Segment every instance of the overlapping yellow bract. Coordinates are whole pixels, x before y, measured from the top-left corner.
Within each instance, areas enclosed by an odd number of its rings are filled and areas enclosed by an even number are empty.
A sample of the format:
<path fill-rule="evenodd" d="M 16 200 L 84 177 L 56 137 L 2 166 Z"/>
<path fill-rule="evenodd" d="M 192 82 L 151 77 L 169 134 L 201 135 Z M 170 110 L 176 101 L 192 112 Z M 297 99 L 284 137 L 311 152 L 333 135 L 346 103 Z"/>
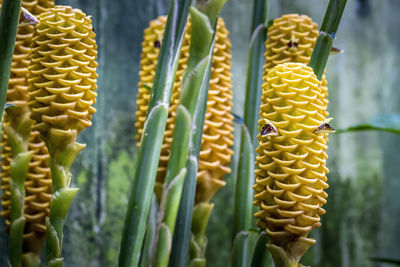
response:
<path fill-rule="evenodd" d="M 43 240 L 45 233 L 45 217 L 48 215 L 51 196 L 51 175 L 46 160 L 49 156 L 46 146 L 41 140 L 37 131 L 31 131 L 29 138 L 29 149 L 33 153 L 25 183 L 25 191 L 24 216 L 26 220 L 24 235 L 24 251 L 30 251 L 39 253 L 40 247 L 37 242 Z M 29 62 L 29 56 L 31 52 L 31 44 L 34 25 L 20 25 L 18 29 L 13 57 L 9 82 L 7 93 L 7 102 L 16 105 L 17 107 L 5 111 L 3 122 L 4 125 L 10 125 L 11 121 L 15 123 L 30 112 L 27 104 L 28 96 L 28 90 L 27 79 Z M 1 168 L 2 210 L 1 215 L 4 216 L 7 228 L 9 231 L 10 220 L 9 216 L 10 210 L 10 164 L 12 159 L 11 147 L 6 136 L 3 132 L 2 139 Z M 22 0 L 22 6 L 36 16 L 55 5 L 54 1 L 50 0 Z"/>
<path fill-rule="evenodd" d="M 196 202 L 208 202 L 219 188 L 225 185 L 224 175 L 230 172 L 229 164 L 233 153 L 231 149 L 233 142 L 232 92 L 231 69 L 231 45 L 228 35 L 228 31 L 225 26 L 224 21 L 220 18 L 217 25 L 212 71 L 207 106 L 199 165 L 196 196 Z M 141 57 L 139 90 L 137 98 L 136 127 L 138 131 L 137 138 L 139 144 L 147 112 L 151 92 L 148 87 L 152 87 L 158 57 L 167 17 L 161 16 L 150 22 L 150 27 L 145 30 Z M 156 194 L 160 196 L 168 162 L 172 141 L 175 113 L 179 100 L 181 79 L 186 66 L 189 55 L 191 25 L 189 21 L 185 34 L 173 89 L 166 129 L 159 164 L 155 189 Z"/>
<path fill-rule="evenodd" d="M 325 114 L 326 106 L 324 102 L 325 96 L 312 69 L 301 63 L 285 63 L 277 66 L 268 72 L 266 82 L 263 86 L 262 103 L 260 109 L 259 131 L 269 121 L 278 129 L 278 136 L 266 136 L 258 135 L 259 145 L 256 151 L 258 155 L 256 159 L 256 172 L 255 199 L 254 204 L 260 207 L 260 211 L 254 215 L 259 219 L 258 225 L 265 230 L 270 237 L 272 243 L 284 247 L 290 242 L 300 238 L 307 242 L 314 242 L 310 239 L 305 239 L 312 229 L 320 226 L 320 216 L 326 212 L 321 208 L 326 202 L 327 194 L 323 191 L 328 187 L 326 175 L 328 171 L 326 165 L 327 133 L 314 133 L 318 126 L 326 120 Z"/>
<path fill-rule="evenodd" d="M 28 83 L 29 87 L 29 105 L 32 110 L 31 117 L 36 123 L 32 128 L 39 131 L 43 136 L 47 135 L 50 129 L 61 137 L 72 132 L 76 135 L 91 124 L 92 114 L 97 110 L 92 106 L 96 101 L 96 80 L 98 76 L 96 72 L 97 65 L 97 47 L 90 17 L 86 16 L 81 10 L 65 6 L 57 6 L 38 16 L 39 22 L 36 26 L 32 41 L 32 53 L 30 57 L 31 63 L 29 69 Z"/>
<path fill-rule="evenodd" d="M 305 15 L 293 14 L 287 14 L 275 19 L 272 24 L 268 29 L 268 38 L 265 44 L 266 48 L 264 56 L 266 60 L 264 67 L 264 73 L 263 75 L 264 81 L 269 70 L 279 64 L 287 62 L 296 62 L 308 64 L 310 59 L 317 39 L 319 34 L 318 25 L 309 17 Z M 322 88 L 324 92 L 324 102 L 327 106 L 328 102 L 327 96 L 328 94 L 327 81 L 324 74 L 322 78 Z M 326 110 L 326 116 L 328 116 L 328 112 Z"/>

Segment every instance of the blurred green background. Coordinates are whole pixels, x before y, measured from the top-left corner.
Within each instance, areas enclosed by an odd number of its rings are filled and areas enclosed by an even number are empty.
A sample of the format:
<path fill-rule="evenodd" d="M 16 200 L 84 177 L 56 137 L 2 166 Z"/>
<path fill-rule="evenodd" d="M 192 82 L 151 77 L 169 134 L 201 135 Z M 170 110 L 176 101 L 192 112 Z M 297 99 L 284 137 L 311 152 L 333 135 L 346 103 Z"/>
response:
<path fill-rule="evenodd" d="M 99 48 L 99 93 L 94 125 L 83 133 L 79 140 L 88 144 L 73 166 L 73 186 L 81 188 L 72 205 L 66 222 L 63 252 L 65 256 L 64 266 L 115 266 L 129 190 L 133 174 L 132 159 L 135 152 L 134 125 L 139 62 L 143 32 L 150 20 L 168 12 L 170 0 L 134 0 L 130 1 L 82 0 L 56 0 L 57 4 L 70 5 L 92 15 Z M 391 266 L 372 262 L 370 258 L 375 256 L 400 259 L 400 135 L 377 132 L 330 134 L 329 149 L 329 198 L 321 229 L 312 232 L 318 243 L 303 258 L 303 264 L 325 267 L 346 267 Z M 348 0 L 348 1 L 334 46 L 344 49 L 344 53 L 330 57 L 327 68 L 327 75 L 329 83 L 329 111 L 334 119 L 333 126 L 339 129 L 364 121 L 377 113 L 400 113 L 400 71 L 400 36 L 399 32 L 400 0 Z M 229 0 L 221 13 L 231 33 L 233 61 L 234 97 L 234 113 L 241 115 L 244 98 L 245 77 L 252 6 L 252 0 Z M 233 202 L 232 196 L 234 181 L 230 174 L 227 186 L 218 192 L 214 200 L 216 205 L 208 229 L 208 266 L 228 266 L 230 255 Z M 329 0 L 269 0 L 269 18 L 274 18 L 286 13 L 305 13 L 321 24 Z M 7 234 L 0 232 L 0 266 L 7 266 Z M 1 229 L 5 225 L 1 219 Z"/>

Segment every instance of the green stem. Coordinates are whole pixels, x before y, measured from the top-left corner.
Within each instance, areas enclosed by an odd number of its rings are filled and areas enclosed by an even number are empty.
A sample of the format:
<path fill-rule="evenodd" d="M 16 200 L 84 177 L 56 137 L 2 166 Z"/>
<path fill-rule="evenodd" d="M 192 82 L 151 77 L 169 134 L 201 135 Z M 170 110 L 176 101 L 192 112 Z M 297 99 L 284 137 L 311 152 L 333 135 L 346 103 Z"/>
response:
<path fill-rule="evenodd" d="M 148 217 L 155 180 L 168 113 L 171 93 L 176 73 L 180 51 L 188 16 L 188 11 L 191 1 L 187 0 L 171 1 L 171 4 L 158 60 L 146 121 L 143 131 L 137 166 L 141 166 L 135 170 L 135 171 L 124 224 L 118 261 L 118 266 L 123 267 L 138 266 L 143 243 L 144 236 L 146 229 L 146 222 Z"/>
<path fill-rule="evenodd" d="M 323 23 L 321 27 L 320 32 L 309 63 L 309 66 L 313 68 L 314 72 L 319 80 L 320 80 L 322 76 L 332 47 L 333 41 L 335 38 L 342 15 L 347 2 L 347 0 L 330 0 L 324 19 Z"/>
<path fill-rule="evenodd" d="M 176 223 L 180 230 L 179 233 L 175 233 L 173 237 L 172 248 L 169 266 L 178 267 L 187 266 L 192 220 L 194 199 L 196 192 L 196 183 L 198 167 L 198 160 L 200 151 L 208 93 L 210 75 L 211 71 L 214 41 L 217 17 L 226 0 L 210 0 L 207 4 L 207 9 L 203 6 L 196 6 L 204 13 L 193 11 L 198 15 L 203 14 L 202 16 L 196 16 L 196 21 L 192 19 L 192 28 L 190 54 L 188 61 L 188 66 L 195 67 L 192 71 L 187 71 L 185 75 L 188 84 L 193 83 L 198 83 L 201 77 L 201 85 L 196 93 L 190 91 L 193 89 L 187 84 L 186 90 L 182 89 L 182 93 L 181 100 L 185 101 L 186 98 L 191 99 L 189 102 L 193 103 L 188 110 L 192 115 L 192 127 L 190 133 L 190 138 L 188 154 L 186 164 L 186 176 L 183 187 Z M 204 25 L 196 28 L 200 29 L 197 34 L 193 25 L 198 22 Z M 209 19 L 204 20 L 204 15 Z M 198 73 L 195 76 L 190 73 Z M 191 77 L 197 77 L 194 81 Z M 208 51 L 208 56 L 204 53 Z M 209 43 L 204 42 L 208 39 Z M 203 28 L 203 32 L 199 31 Z M 210 28 L 213 24 L 213 29 Z M 182 87 L 185 88 L 185 83 Z"/>
<path fill-rule="evenodd" d="M 10 217 L 11 225 L 10 229 L 9 258 L 12 266 L 21 266 L 22 264 L 21 260 L 22 256 L 23 236 L 25 223 L 24 212 L 24 206 L 25 190 L 24 185 L 29 166 L 30 161 L 32 157 L 32 152 L 28 151 L 28 143 L 32 120 L 29 119 L 29 114 L 22 112 L 23 108 L 19 107 L 15 107 L 14 110 L 16 116 L 12 116 L 8 123 L 3 126 L 3 130 L 6 136 L 12 152 L 11 171 L 10 187 L 11 199 L 11 204 Z"/>
<path fill-rule="evenodd" d="M 271 244 L 267 244 L 267 247 L 269 251 L 270 251 L 275 264 L 275 267 L 306 267 L 298 262 L 300 257 L 294 257 L 288 254 L 285 250 L 278 246 Z"/>
<path fill-rule="evenodd" d="M 265 44 L 264 46 L 267 36 L 267 29 L 265 25 L 268 20 L 268 13 L 267 9 L 268 5 L 268 0 L 254 0 L 252 18 L 251 32 L 250 41 L 251 39 L 249 50 L 247 71 L 246 84 L 246 91 L 244 111 L 244 122 L 248 129 L 251 138 L 251 142 L 253 145 L 257 143 L 257 128 L 258 116 L 261 94 L 261 87 L 263 82 L 262 77 L 264 60 Z M 257 31 L 259 25 L 264 25 L 262 29 Z"/>
<path fill-rule="evenodd" d="M 15 43 L 16 39 L 16 35 L 19 22 L 21 4 L 21 0 L 2 0 L 2 6 L 0 16 L 0 59 L 1 57 L 0 64 L 0 120 L 2 120 L 7 93 L 8 83 L 10 75 L 11 66 Z"/>
<path fill-rule="evenodd" d="M 191 232 L 192 234 L 190 242 L 190 251 L 189 249 L 190 258 L 189 267 L 197 267 L 206 266 L 206 250 L 208 239 L 207 241 L 206 232 L 207 227 L 214 205 L 215 204 L 207 203 L 199 203 L 193 208 L 193 212 Z"/>
<path fill-rule="evenodd" d="M 255 152 L 253 148 L 257 142 L 256 138 L 257 134 L 258 109 L 260 102 L 262 79 L 265 46 L 264 44 L 266 39 L 267 33 L 265 26 L 260 29 L 260 25 L 265 25 L 267 21 L 267 8 L 268 4 L 267 0 L 256 0 L 254 1 L 249 53 L 247 73 L 246 92 L 244 112 L 244 125 L 241 126 L 241 136 L 239 160 L 235 188 L 233 233 L 232 237 L 235 238 L 239 233 L 248 231 L 253 225 L 253 207 L 252 203 L 253 199 L 254 170 Z M 232 260 L 233 266 L 247 266 L 247 263 L 251 256 L 248 249 L 237 250 L 232 255 Z M 244 247 L 253 246 L 248 238 L 238 239 L 234 247 Z"/>
<path fill-rule="evenodd" d="M 53 193 L 50 205 L 50 213 L 49 217 L 46 221 L 47 230 L 46 234 L 47 246 L 47 266 L 51 267 L 55 266 L 59 267 L 62 266 L 63 260 L 62 255 L 63 231 L 64 221 L 69 208 L 72 201 L 79 189 L 77 188 L 70 188 L 69 186 L 71 178 L 70 168 L 75 158 L 85 146 L 76 142 L 60 146 L 54 146 L 54 143 L 49 143 L 50 138 L 45 140 L 46 144 L 50 152 L 50 157 L 49 164 L 52 176 L 52 189 Z"/>
<path fill-rule="evenodd" d="M 210 26 L 210 18 L 216 22 L 215 11 L 217 15 L 225 0 L 216 0 L 209 3 L 208 10 L 212 15 L 208 16 L 192 6 L 190 10 L 192 29 L 188 63 L 182 80 L 180 102 L 177 108 L 171 153 L 166 176 L 159 213 L 160 221 L 158 228 L 166 233 L 163 240 L 160 232 L 158 236 L 154 259 L 156 267 L 166 267 L 169 261 L 170 249 L 172 245 L 171 237 L 174 235 L 175 223 L 182 193 L 183 184 L 186 174 L 186 170 L 185 166 L 187 161 L 189 149 L 189 144 L 193 143 L 191 137 L 192 129 L 197 129 L 198 125 L 191 122 L 198 105 L 206 106 L 206 102 L 198 102 L 199 93 L 203 83 L 210 82 L 204 77 L 208 76 L 207 70 L 211 63 L 211 55 L 213 51 L 214 30 Z"/>

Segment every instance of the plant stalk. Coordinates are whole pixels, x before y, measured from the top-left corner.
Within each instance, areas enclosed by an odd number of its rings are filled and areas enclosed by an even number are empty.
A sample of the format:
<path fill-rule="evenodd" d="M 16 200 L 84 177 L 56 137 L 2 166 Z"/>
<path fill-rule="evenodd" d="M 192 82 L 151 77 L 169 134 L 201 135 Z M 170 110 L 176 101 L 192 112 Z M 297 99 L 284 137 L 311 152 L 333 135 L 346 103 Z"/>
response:
<path fill-rule="evenodd" d="M 11 202 L 10 219 L 11 223 L 10 230 L 9 253 L 9 259 L 12 266 L 22 266 L 23 235 L 25 226 L 24 209 L 25 188 L 24 185 L 28 171 L 30 161 L 32 157 L 32 151 L 29 151 L 28 147 L 29 135 L 33 121 L 29 117 L 29 113 L 24 112 L 23 107 L 14 107 L 9 112 L 16 112 L 14 116 L 15 120 L 11 120 L 6 124 L 3 125 L 3 129 L 11 148 L 12 155 L 11 168 L 10 190 L 11 196 Z"/>
<path fill-rule="evenodd" d="M 174 0 L 171 4 L 159 56 L 145 125 L 144 126 L 137 165 L 135 172 L 128 204 L 122 236 L 120 250 L 118 260 L 118 266 L 123 267 L 138 266 L 142 247 L 151 200 L 161 149 L 167 119 L 171 93 L 174 81 L 179 58 L 180 51 L 188 16 L 188 11 L 191 1 L 189 0 Z"/>
<path fill-rule="evenodd" d="M 53 194 L 50 204 L 50 213 L 49 218 L 46 219 L 46 225 L 47 229 L 46 234 L 47 246 L 47 267 L 61 267 L 63 262 L 62 254 L 63 234 L 64 221 L 69 208 L 72 201 L 79 189 L 77 188 L 70 188 L 71 177 L 70 168 L 76 157 L 85 146 L 86 145 L 75 142 L 72 142 L 65 145 L 55 145 L 51 142 L 51 138 L 46 138 L 42 136 L 49 150 L 50 158 L 49 162 L 52 178 L 52 190 Z"/>
<path fill-rule="evenodd" d="M 193 213 L 191 230 L 192 234 L 190 242 L 190 247 L 189 251 L 190 257 L 190 261 L 188 266 L 192 267 L 196 266 L 197 267 L 206 267 L 206 250 L 208 239 L 207 241 L 206 232 L 207 227 L 214 205 L 215 204 L 209 203 L 198 203 L 193 209 Z"/>
<path fill-rule="evenodd" d="M 216 23 L 217 16 L 219 12 L 226 0 L 212 0 L 207 5 L 206 14 L 193 7 L 190 10 L 192 28 L 188 62 L 181 85 L 180 101 L 176 110 L 177 114 L 176 118 L 170 157 L 163 189 L 159 213 L 158 234 L 156 241 L 155 254 L 153 258 L 155 261 L 154 266 L 161 267 L 167 267 L 171 251 L 176 219 L 182 194 L 182 190 L 187 170 L 185 166 L 188 158 L 189 146 L 192 146 L 193 140 L 192 130 L 198 129 L 199 125 L 193 118 L 196 110 L 202 105 L 201 109 L 206 107 L 206 101 L 202 102 L 198 101 L 200 92 L 208 94 L 205 90 L 201 91 L 201 88 L 204 83 L 209 84 L 209 75 L 208 71 L 212 63 L 212 56 L 214 45 L 215 30 L 212 29 L 210 22 Z"/>
<path fill-rule="evenodd" d="M 2 120 L 7 93 L 8 84 L 10 75 L 12 59 L 15 45 L 16 37 L 19 21 L 21 5 L 21 0 L 2 0 L 2 6 L 0 16 L 0 83 L 0 120 Z"/>
<path fill-rule="evenodd" d="M 252 226 L 255 226 L 253 222 L 253 207 L 252 203 L 253 199 L 254 170 L 255 154 L 255 150 L 253 149 L 257 142 L 258 108 L 260 104 L 263 68 L 264 60 L 265 43 L 267 36 L 267 30 L 266 26 L 267 20 L 267 12 L 268 0 L 255 0 L 253 6 L 253 10 L 247 73 L 246 90 L 244 113 L 244 125 L 241 125 L 241 136 L 239 160 L 235 188 L 234 216 L 233 229 L 233 241 L 235 239 L 232 256 L 232 266 L 246 266 L 251 258 L 253 253 L 247 249 L 237 249 L 240 248 L 254 247 L 255 244 L 247 244 L 253 239 L 245 238 L 238 238 L 238 234 L 249 231 Z"/>
<path fill-rule="evenodd" d="M 310 59 L 309 66 L 313 68 L 314 72 L 320 81 L 326 66 L 327 62 L 332 46 L 334 40 L 338 29 L 339 24 L 341 20 L 343 12 L 347 2 L 347 0 L 330 0 L 320 31 L 318 38 L 313 51 L 312 55 Z"/>
<path fill-rule="evenodd" d="M 192 225 L 193 207 L 196 191 L 196 186 L 198 167 L 198 160 L 201 147 L 201 143 L 208 95 L 209 83 L 212 63 L 213 49 L 213 43 L 208 47 L 209 53 L 209 63 L 200 88 L 197 101 L 197 105 L 193 114 L 193 126 L 191 130 L 191 134 L 189 146 L 189 151 L 188 158 L 186 162 L 186 177 L 184 182 L 183 189 L 176 222 L 176 227 L 180 229 L 179 234 L 175 233 L 173 237 L 172 248 L 169 264 L 170 267 L 186 267 L 188 264 L 189 247 L 192 234 L 191 231 Z M 216 9 L 212 8 L 205 9 L 198 5 L 199 10 L 204 12 L 207 16 L 210 22 L 212 22 L 214 35 L 212 38 L 213 41 L 215 35 L 217 18 L 215 17 L 219 12 L 214 12 L 222 7 L 226 0 L 211 0 L 209 8 L 213 3 Z M 203 261 L 198 262 L 192 262 L 191 264 L 197 264 L 193 266 L 202 266 Z M 202 33 L 196 37 L 201 39 Z M 196 36 L 194 33 L 192 36 Z"/>

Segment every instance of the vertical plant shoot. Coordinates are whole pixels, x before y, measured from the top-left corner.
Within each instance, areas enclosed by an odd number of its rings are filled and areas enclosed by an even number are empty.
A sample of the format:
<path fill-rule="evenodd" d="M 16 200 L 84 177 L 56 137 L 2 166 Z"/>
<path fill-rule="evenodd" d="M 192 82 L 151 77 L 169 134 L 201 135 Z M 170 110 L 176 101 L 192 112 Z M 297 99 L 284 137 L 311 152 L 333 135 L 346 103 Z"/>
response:
<path fill-rule="evenodd" d="M 231 113 L 232 109 L 232 86 L 230 66 L 231 60 L 229 33 L 222 18 L 218 18 L 214 52 L 207 106 L 199 165 L 196 199 L 196 203 L 203 202 L 209 202 L 217 190 L 226 184 L 223 178 L 230 171 L 229 164 L 233 152 L 230 148 L 233 144 L 233 117 Z M 142 43 L 142 51 L 140 69 L 140 79 L 138 87 L 136 119 L 137 139 L 139 146 L 147 111 L 153 81 L 160 47 L 165 27 L 167 16 L 161 16 L 151 22 L 149 27 L 144 32 L 144 39 Z M 170 104 L 167 123 L 162 147 L 155 188 L 156 195 L 160 199 L 171 149 L 173 129 L 175 124 L 176 108 L 179 103 L 182 77 L 187 65 L 189 54 L 191 24 L 189 19 L 183 42 Z"/>
<path fill-rule="evenodd" d="M 31 61 L 29 68 L 29 105 L 32 110 L 31 118 L 35 121 L 33 129 L 39 131 L 48 148 L 50 155 L 50 165 L 52 176 L 52 190 L 53 194 L 50 206 L 50 215 L 47 224 L 47 256 L 48 266 L 61 266 L 63 259 L 61 255 L 64 220 L 70 204 L 78 189 L 70 187 L 71 177 L 70 168 L 75 158 L 85 145 L 76 142 L 77 135 L 91 124 L 92 115 L 97 110 L 92 106 L 96 101 L 97 59 L 97 47 L 90 17 L 86 16 L 81 10 L 65 6 L 57 6 L 39 16 L 39 22 L 35 27 L 33 38 Z"/>

